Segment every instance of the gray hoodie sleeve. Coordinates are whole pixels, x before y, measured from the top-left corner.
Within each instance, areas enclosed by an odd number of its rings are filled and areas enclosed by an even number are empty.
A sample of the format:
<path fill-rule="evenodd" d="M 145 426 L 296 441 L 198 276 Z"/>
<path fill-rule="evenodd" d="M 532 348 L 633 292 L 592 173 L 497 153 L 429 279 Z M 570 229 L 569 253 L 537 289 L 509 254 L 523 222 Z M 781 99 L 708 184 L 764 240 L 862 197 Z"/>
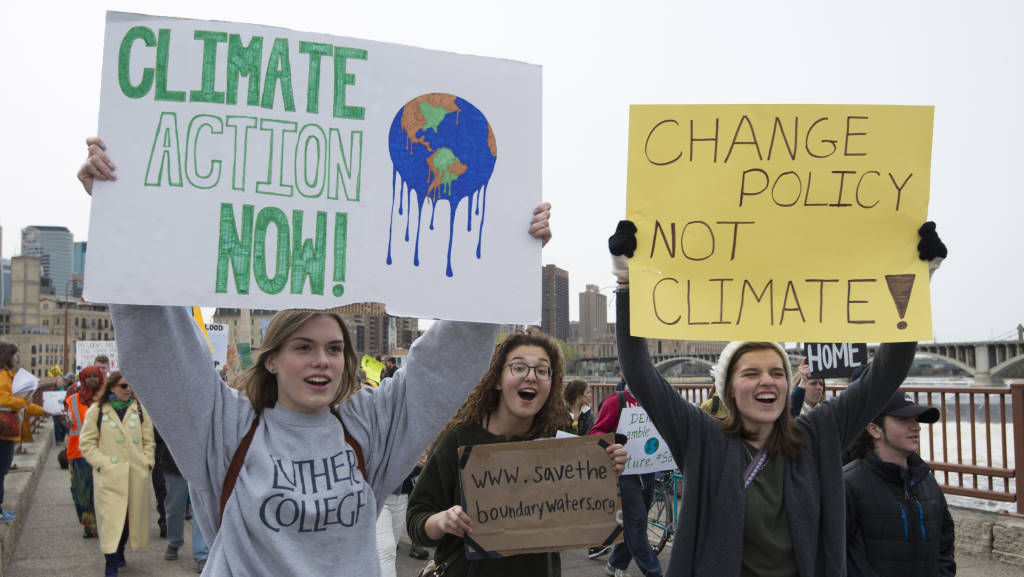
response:
<path fill-rule="evenodd" d="M 368 479 L 376 494 L 379 510 L 387 495 L 394 491 L 414 468 L 420 456 L 463 402 L 487 370 L 497 334 L 497 325 L 448 321 L 438 321 L 422 336 L 413 343 L 404 366 L 391 379 L 385 379 L 377 389 L 363 388 L 339 406 L 339 412 L 346 427 L 362 448 L 366 461 Z"/>
<path fill-rule="evenodd" d="M 122 372 L 152 416 L 153 424 L 159 430 L 182 474 L 195 488 L 195 492 L 212 500 L 199 515 L 203 532 L 213 536 L 219 523 L 209 507 L 219 508 L 220 491 L 230 460 L 255 416 L 248 399 L 226 385 L 216 373 L 207 342 L 185 307 L 126 305 L 111 305 L 111 313 L 117 338 L 118 354 Z"/>

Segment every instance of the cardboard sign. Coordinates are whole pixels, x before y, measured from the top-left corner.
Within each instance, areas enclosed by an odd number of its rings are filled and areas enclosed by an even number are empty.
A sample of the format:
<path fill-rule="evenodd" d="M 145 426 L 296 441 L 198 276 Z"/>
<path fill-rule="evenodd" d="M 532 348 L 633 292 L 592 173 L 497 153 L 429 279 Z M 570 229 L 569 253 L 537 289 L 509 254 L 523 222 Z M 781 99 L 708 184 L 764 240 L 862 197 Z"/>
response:
<path fill-rule="evenodd" d="M 218 371 L 224 368 L 227 361 L 227 353 L 229 342 L 229 327 L 227 324 L 215 323 L 208 323 L 205 325 L 207 334 L 212 350 L 214 365 Z"/>
<path fill-rule="evenodd" d="M 533 208 L 541 201 L 541 70 L 539 66 L 351 38 L 220 21 L 200 21 L 108 12 L 103 56 L 99 133 L 116 165 L 118 180 L 94 184 L 84 297 L 99 302 L 258 308 L 329 308 L 355 302 L 384 302 L 392 315 L 495 322 L 540 323 L 541 243 L 527 234 Z"/>
<path fill-rule="evenodd" d="M 96 356 L 101 355 L 106 355 L 110 361 L 110 371 L 119 370 L 119 366 L 116 341 L 77 341 L 75 345 L 75 355 L 76 373 L 81 371 L 84 367 L 92 365 Z"/>
<path fill-rule="evenodd" d="M 640 407 L 624 407 L 621 411 L 616 432 L 627 436 L 628 440 L 625 445 L 628 455 L 628 459 L 623 475 L 639 474 L 672 470 L 677 468 L 668 446 L 649 418 L 645 410 Z"/>
<path fill-rule="evenodd" d="M 612 435 L 508 443 L 460 447 L 462 502 L 463 509 L 473 521 L 473 538 L 485 551 L 485 556 L 504 556 L 524 553 L 577 549 L 604 543 L 621 523 L 621 505 L 618 497 L 617 480 L 611 461 L 600 442 L 613 443 Z M 479 558 L 484 555 L 467 545 L 467 559 Z"/>
<path fill-rule="evenodd" d="M 638 227 L 636 255 L 630 259 L 632 333 L 648 337 L 705 340 L 831 341 L 839 334 L 852 341 L 878 342 L 932 339 L 928 265 L 917 258 L 918 228 L 925 222 L 928 208 L 933 108 L 924 106 L 726 105 L 718 106 L 631 106 L 627 215 Z"/>
<path fill-rule="evenodd" d="M 805 343 L 805 352 L 811 372 L 810 379 L 843 378 L 849 377 L 855 368 L 866 365 L 868 361 L 868 349 L 866 343 Z"/>
<path fill-rule="evenodd" d="M 361 360 L 360 367 L 366 374 L 366 379 L 375 384 L 375 385 L 381 383 L 382 374 L 385 369 L 385 365 L 368 355 L 364 355 Z"/>

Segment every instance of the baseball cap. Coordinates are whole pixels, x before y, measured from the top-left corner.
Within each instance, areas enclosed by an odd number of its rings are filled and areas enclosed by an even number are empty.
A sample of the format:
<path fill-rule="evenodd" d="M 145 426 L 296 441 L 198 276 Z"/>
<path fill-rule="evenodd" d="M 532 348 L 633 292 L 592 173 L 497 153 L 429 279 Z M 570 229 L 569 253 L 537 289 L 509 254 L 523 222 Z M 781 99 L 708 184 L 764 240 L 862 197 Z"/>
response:
<path fill-rule="evenodd" d="M 919 422 L 926 423 L 936 423 L 940 418 L 940 413 L 938 409 L 930 406 L 915 404 L 911 399 L 910 395 L 897 390 L 882 410 L 881 414 L 889 416 L 905 418 L 910 417 L 915 417 Z"/>

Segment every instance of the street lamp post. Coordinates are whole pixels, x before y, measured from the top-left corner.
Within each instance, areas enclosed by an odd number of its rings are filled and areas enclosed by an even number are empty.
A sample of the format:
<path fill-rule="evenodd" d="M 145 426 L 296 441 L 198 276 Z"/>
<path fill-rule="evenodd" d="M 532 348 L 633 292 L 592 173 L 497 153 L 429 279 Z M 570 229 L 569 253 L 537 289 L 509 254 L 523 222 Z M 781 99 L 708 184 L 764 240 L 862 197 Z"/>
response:
<path fill-rule="evenodd" d="M 65 300 L 64 304 L 65 312 L 64 318 L 65 324 L 64 332 L 63 363 L 62 370 L 65 374 L 68 372 L 69 352 L 68 344 L 69 324 L 69 288 L 74 279 L 70 279 L 66 282 L 65 289 Z"/>

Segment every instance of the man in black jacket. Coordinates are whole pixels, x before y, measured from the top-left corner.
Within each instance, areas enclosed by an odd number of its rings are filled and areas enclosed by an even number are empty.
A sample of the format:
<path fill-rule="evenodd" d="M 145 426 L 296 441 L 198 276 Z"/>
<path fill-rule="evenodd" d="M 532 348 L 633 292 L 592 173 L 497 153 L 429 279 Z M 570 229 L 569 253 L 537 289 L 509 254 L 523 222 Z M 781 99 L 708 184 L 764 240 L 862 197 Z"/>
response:
<path fill-rule="evenodd" d="M 866 576 L 873 577 L 954 576 L 956 571 L 954 552 L 954 524 L 942 492 L 929 467 L 919 456 L 921 423 L 935 423 L 940 417 L 939 411 L 932 407 L 917 405 L 898 390 L 850 450 L 855 459 L 843 468 L 846 490 L 848 550 L 848 574 L 852 577 Z"/>

